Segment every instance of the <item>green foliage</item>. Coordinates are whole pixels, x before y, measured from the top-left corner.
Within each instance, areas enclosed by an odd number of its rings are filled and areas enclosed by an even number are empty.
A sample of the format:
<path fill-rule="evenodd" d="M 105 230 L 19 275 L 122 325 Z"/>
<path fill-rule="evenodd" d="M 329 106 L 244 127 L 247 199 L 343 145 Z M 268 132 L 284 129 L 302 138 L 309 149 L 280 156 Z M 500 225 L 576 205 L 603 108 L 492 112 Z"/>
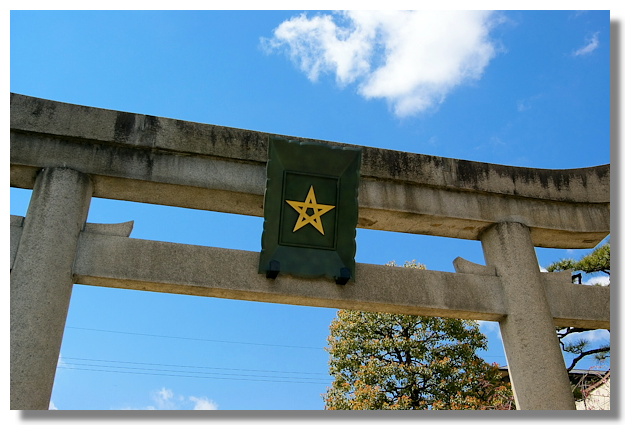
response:
<path fill-rule="evenodd" d="M 578 334 L 589 330 L 587 329 L 572 327 L 566 328 L 557 328 L 557 334 L 563 351 L 575 355 L 567 370 L 570 371 L 582 360 L 587 357 L 592 356 L 599 364 L 610 357 L 610 344 L 605 344 L 594 347 L 593 348 L 588 340 L 580 338 L 574 338 Z M 610 275 L 610 242 L 598 247 L 578 261 L 571 259 L 563 259 L 554 263 L 547 267 L 548 272 L 569 270 L 580 271 L 590 274 L 600 272 Z"/>
<path fill-rule="evenodd" d="M 567 369 L 569 371 L 575 368 L 580 361 L 587 357 L 593 357 L 599 365 L 610 357 L 610 344 L 608 343 L 591 347 L 591 343 L 587 340 L 583 338 L 573 338 L 578 334 L 589 330 L 588 329 L 570 327 L 566 328 L 558 328 L 556 331 L 563 351 L 575 355 Z"/>
<path fill-rule="evenodd" d="M 330 327 L 331 334 L 328 338 L 330 358 L 330 373 L 335 379 L 325 395 L 326 409 L 361 410 L 366 409 L 513 409 L 513 396 L 509 384 L 502 381 L 498 366 L 488 364 L 475 353 L 481 349 L 486 349 L 487 341 L 475 321 L 420 316 L 340 310 Z M 406 263 L 405 267 L 425 269 L 424 265 L 412 261 Z M 392 261 L 389 266 L 398 266 Z"/>
<path fill-rule="evenodd" d="M 589 254 L 578 261 L 571 259 L 563 259 L 554 263 L 547 267 L 548 272 L 569 270 L 580 271 L 587 273 L 591 273 L 602 272 L 610 275 L 610 242 L 596 248 L 596 249 Z"/>
<path fill-rule="evenodd" d="M 512 402 L 511 388 L 501 382 L 501 376 L 496 366 L 488 364 L 476 355 L 477 350 L 486 348 L 486 338 L 480 331 L 475 321 L 431 317 L 340 310 L 332 324 L 329 339 L 330 373 L 336 378 L 325 396 L 326 409 L 509 409 Z"/>

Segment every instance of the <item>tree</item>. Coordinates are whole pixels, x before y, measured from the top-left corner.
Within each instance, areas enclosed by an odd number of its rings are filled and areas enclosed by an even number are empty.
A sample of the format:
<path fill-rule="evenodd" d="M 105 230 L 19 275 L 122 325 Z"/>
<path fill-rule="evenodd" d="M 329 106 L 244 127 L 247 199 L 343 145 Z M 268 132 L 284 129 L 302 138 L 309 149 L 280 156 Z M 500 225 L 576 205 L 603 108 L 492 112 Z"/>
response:
<path fill-rule="evenodd" d="M 325 397 L 327 409 L 510 409 L 513 398 L 510 387 L 502 383 L 497 366 L 488 364 L 475 354 L 477 350 L 486 348 L 486 338 L 479 330 L 476 322 L 454 319 L 408 315 L 340 310 L 331 325 L 331 334 L 328 339 L 330 358 L 330 372 L 335 378 Z"/>
<path fill-rule="evenodd" d="M 556 262 L 547 267 L 548 272 L 571 270 L 584 272 L 590 274 L 600 272 L 610 276 L 610 242 L 607 243 L 596 248 L 589 254 L 578 261 L 571 259 L 563 259 Z"/>
<path fill-rule="evenodd" d="M 509 383 L 503 383 L 497 366 L 489 364 L 476 355 L 478 350 L 486 349 L 487 341 L 475 321 L 408 315 L 340 310 L 330 327 L 331 334 L 328 339 L 330 358 L 330 373 L 335 379 L 325 395 L 326 409 L 512 409 L 513 397 Z M 406 267 L 423 267 L 409 262 Z"/>
<path fill-rule="evenodd" d="M 575 355 L 571 363 L 566 370 L 571 371 L 580 361 L 589 356 L 593 356 L 599 363 L 610 357 L 610 343 L 594 347 L 590 347 L 591 343 L 586 338 L 580 338 L 578 334 L 589 331 L 589 329 L 570 327 L 565 328 L 557 328 L 557 334 L 563 351 Z M 598 247 L 578 261 L 571 259 L 563 259 L 556 262 L 547 267 L 548 272 L 571 270 L 589 274 L 596 273 L 603 273 L 610 276 L 610 242 Z"/>

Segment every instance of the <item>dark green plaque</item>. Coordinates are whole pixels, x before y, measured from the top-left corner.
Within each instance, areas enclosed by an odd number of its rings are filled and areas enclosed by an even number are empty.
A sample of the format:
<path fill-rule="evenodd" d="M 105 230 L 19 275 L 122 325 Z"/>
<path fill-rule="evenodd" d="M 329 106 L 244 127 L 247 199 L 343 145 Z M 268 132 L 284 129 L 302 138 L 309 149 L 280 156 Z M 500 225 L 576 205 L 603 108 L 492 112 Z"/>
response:
<path fill-rule="evenodd" d="M 361 150 L 357 148 L 332 146 L 310 143 L 303 143 L 276 138 L 269 138 L 269 159 L 267 165 L 267 183 L 264 206 L 265 219 L 259 268 L 259 272 L 273 279 L 280 273 L 306 277 L 328 276 L 335 279 L 338 284 L 345 284 L 349 279 L 354 281 L 355 277 L 356 226 L 358 217 L 358 202 L 357 197 L 361 159 Z"/>

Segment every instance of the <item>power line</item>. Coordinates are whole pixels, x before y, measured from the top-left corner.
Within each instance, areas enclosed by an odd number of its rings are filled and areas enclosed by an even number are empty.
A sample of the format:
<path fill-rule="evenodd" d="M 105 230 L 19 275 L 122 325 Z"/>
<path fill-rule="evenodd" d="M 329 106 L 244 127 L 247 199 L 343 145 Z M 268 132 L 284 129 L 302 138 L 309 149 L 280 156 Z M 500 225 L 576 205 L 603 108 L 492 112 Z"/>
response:
<path fill-rule="evenodd" d="M 171 336 L 154 334 L 109 330 L 93 328 L 66 326 L 66 328 L 71 329 L 100 332 L 121 334 L 151 337 L 183 340 L 198 341 L 213 342 L 217 343 L 234 344 L 258 346 L 280 347 L 287 348 L 318 350 L 324 351 L 324 348 L 320 347 L 289 345 L 266 343 L 242 342 L 236 341 L 220 340 L 200 338 L 190 337 Z"/>
<path fill-rule="evenodd" d="M 104 366 L 85 363 L 66 362 L 67 360 L 84 361 L 103 363 L 108 363 L 134 365 L 139 365 L 165 367 L 171 367 L 189 369 L 218 370 L 222 370 L 244 372 L 257 372 L 266 373 L 289 374 L 294 374 L 320 376 L 324 376 L 324 373 L 291 371 L 271 370 L 223 367 L 195 366 L 176 364 L 155 363 L 145 362 L 123 361 L 70 357 L 64 356 L 62 360 L 64 364 L 106 367 L 122 368 L 140 370 L 146 370 L 169 371 L 182 372 L 175 370 L 145 368 Z M 246 376 L 267 376 L 265 375 L 243 375 Z M 313 379 L 311 378 L 298 378 L 296 379 Z M 184 371 L 186 374 L 187 372 L 196 373 L 198 372 Z"/>
<path fill-rule="evenodd" d="M 258 378 L 250 379 L 215 376 L 207 376 L 163 373 L 141 372 L 136 372 L 117 370 L 109 370 L 93 368 L 84 368 L 76 367 L 58 366 L 58 368 L 72 370 L 77 370 L 98 372 L 117 373 L 126 374 L 162 376 L 188 378 L 206 379 L 229 380 L 235 381 L 266 382 L 304 384 L 310 384 L 325 385 L 329 383 L 330 381 L 313 382 L 304 380 L 291 380 L 269 379 L 256 379 Z M 110 366 L 105 368 L 111 368 Z"/>

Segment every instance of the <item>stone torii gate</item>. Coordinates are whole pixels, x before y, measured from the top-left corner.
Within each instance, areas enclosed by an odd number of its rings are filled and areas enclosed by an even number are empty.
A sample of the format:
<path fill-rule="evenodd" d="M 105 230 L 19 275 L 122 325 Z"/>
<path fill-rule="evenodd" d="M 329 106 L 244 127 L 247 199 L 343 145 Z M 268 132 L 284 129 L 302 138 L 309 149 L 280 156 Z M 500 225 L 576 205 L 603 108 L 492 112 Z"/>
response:
<path fill-rule="evenodd" d="M 457 257 L 454 264 L 457 273 L 357 264 L 357 280 L 342 287 L 327 279 L 306 279 L 282 275 L 273 281 L 258 273 L 259 253 L 129 238 L 133 222 L 110 225 L 86 223 L 91 196 L 258 216 L 263 216 L 268 134 L 263 133 L 74 105 L 11 94 L 11 186 L 34 190 L 26 217 L 11 217 L 11 409 L 48 409 L 73 283 L 80 284 L 277 303 L 495 321 L 499 322 L 518 409 L 576 409 L 554 326 L 610 328 L 609 288 L 572 284 L 570 273 L 540 273 L 534 247 L 592 248 L 610 233 L 610 165 L 562 171 L 512 167 L 362 147 L 358 227 L 475 240 L 481 240 L 487 265 L 477 265 Z"/>

